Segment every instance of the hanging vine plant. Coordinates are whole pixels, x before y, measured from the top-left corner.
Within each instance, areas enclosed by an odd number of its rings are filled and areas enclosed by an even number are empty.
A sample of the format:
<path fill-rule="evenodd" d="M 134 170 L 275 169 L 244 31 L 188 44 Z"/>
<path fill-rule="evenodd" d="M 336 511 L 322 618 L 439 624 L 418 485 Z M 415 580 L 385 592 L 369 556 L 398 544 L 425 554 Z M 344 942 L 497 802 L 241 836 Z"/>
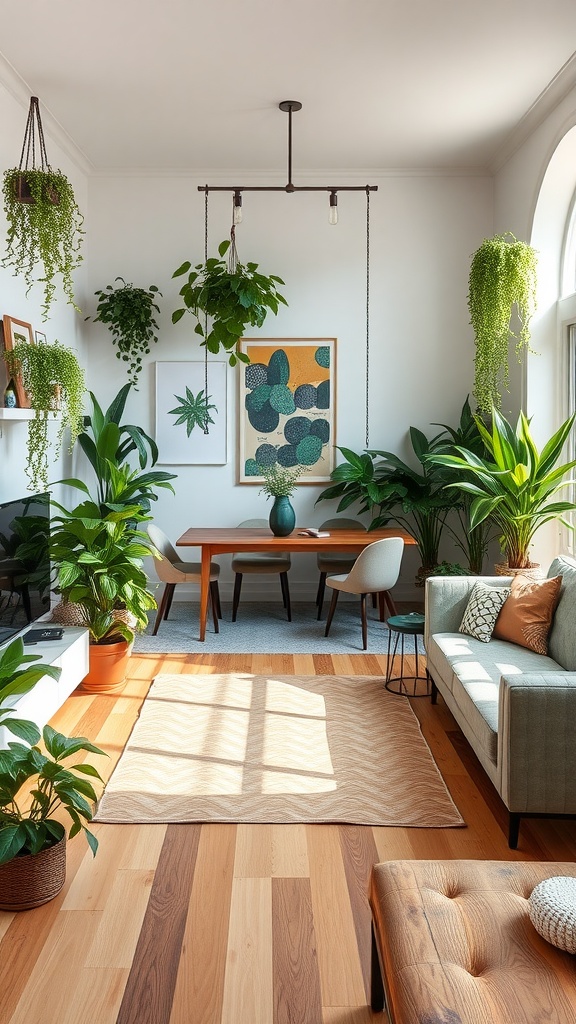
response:
<path fill-rule="evenodd" d="M 26 342 L 17 342 L 11 350 L 3 353 L 11 377 L 20 376 L 24 389 L 30 397 L 35 416 L 28 422 L 27 456 L 26 472 L 30 482 L 30 489 L 34 491 L 45 490 L 48 482 L 48 455 L 50 448 L 48 433 L 48 421 L 50 416 L 61 415 L 55 446 L 58 452 L 62 447 L 66 426 L 70 431 L 69 451 L 71 451 L 82 426 L 83 398 L 86 389 L 83 371 L 74 352 L 57 341 L 52 344 L 43 343 L 31 345 Z"/>
<path fill-rule="evenodd" d="M 155 299 L 162 294 L 155 285 L 150 285 L 147 290 L 127 282 L 121 277 L 116 277 L 115 282 L 121 281 L 121 286 L 106 285 L 106 289 L 94 292 L 98 298 L 97 313 L 93 320 L 108 325 L 114 343 L 118 349 L 116 357 L 129 364 L 127 370 L 129 382 L 137 388 L 143 357 L 150 353 L 152 343 L 157 343 L 158 324 L 153 316 L 160 311 Z"/>
<path fill-rule="evenodd" d="M 78 310 L 74 299 L 73 274 L 83 258 L 80 253 L 83 234 L 83 217 L 77 205 L 71 183 L 61 171 L 52 169 L 47 159 L 42 126 L 37 98 L 32 96 L 19 166 L 6 170 L 3 177 L 4 211 L 8 226 L 5 252 L 1 265 L 6 268 L 12 267 L 14 274 L 24 276 L 28 293 L 36 281 L 43 283 L 42 319 L 46 321 L 56 290 L 56 277 L 61 276 L 63 290 L 68 302 Z M 42 166 L 36 168 L 34 161 L 37 151 L 40 156 Z"/>
<path fill-rule="evenodd" d="M 538 253 L 531 246 L 516 239 L 514 235 L 508 232 L 485 240 L 473 256 L 470 270 L 468 303 L 476 344 L 474 394 L 480 412 L 490 413 L 493 407 L 501 408 L 501 388 L 509 389 L 509 367 L 508 354 L 510 339 L 515 341 L 517 355 L 520 360 L 522 351 L 529 348 L 530 322 L 536 308 L 537 264 Z M 518 319 L 518 330 L 510 323 L 515 306 Z"/>
<path fill-rule="evenodd" d="M 217 247 L 220 259 L 210 258 L 190 272 L 192 264 L 187 260 L 172 274 L 173 278 L 188 274 L 188 279 L 179 292 L 184 302 L 184 307 L 176 310 L 172 315 L 172 322 L 176 325 L 188 309 L 198 321 L 194 331 L 204 339 L 201 343 L 209 352 L 216 354 L 221 348 L 230 353 L 229 362 L 233 367 L 238 361 L 249 362 L 247 355 L 238 351 L 238 343 L 248 325 L 255 327 L 262 326 L 269 311 L 277 314 L 280 303 L 287 305 L 286 299 L 277 289 L 277 284 L 284 285 L 284 281 L 276 275 L 266 276 L 258 272 L 258 264 L 250 262 L 244 265 L 239 262 L 232 228 L 231 240 L 225 240 Z M 211 329 L 207 328 L 206 320 L 209 316 L 212 320 Z"/>

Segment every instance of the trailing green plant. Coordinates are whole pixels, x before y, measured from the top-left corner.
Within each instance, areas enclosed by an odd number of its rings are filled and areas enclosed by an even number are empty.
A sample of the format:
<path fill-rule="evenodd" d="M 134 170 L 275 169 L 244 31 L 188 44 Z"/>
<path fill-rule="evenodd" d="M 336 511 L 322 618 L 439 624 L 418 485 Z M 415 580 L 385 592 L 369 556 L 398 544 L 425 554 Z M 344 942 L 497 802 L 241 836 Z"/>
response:
<path fill-rule="evenodd" d="M 105 753 L 84 737 L 67 738 L 47 725 L 42 732 L 44 750 L 37 745 L 41 735 L 34 722 L 15 718 L 12 707 L 3 703 L 8 699 L 27 693 L 44 675 L 58 680 L 62 669 L 41 663 L 38 655 L 25 655 L 22 640 L 17 638 L 0 654 L 0 719 L 5 728 L 24 742 L 9 742 L 7 748 L 0 751 L 0 865 L 19 855 L 35 855 L 59 842 L 67 832 L 63 823 L 53 815 L 62 807 L 71 822 L 69 838 L 83 831 L 94 855 L 99 842 L 84 824 L 92 819 L 91 803 L 98 797 L 89 778 L 103 781 L 96 768 L 85 762 L 64 766 L 65 760 L 82 752 L 100 754 Z"/>
<path fill-rule="evenodd" d="M 57 450 L 61 449 L 66 428 L 70 430 L 69 447 L 71 452 L 81 427 L 85 387 L 84 372 L 74 352 L 56 340 L 53 344 L 41 343 L 31 345 L 26 342 L 17 342 L 12 350 L 3 352 L 10 376 L 21 376 L 24 389 L 29 396 L 35 414 L 28 424 L 27 454 L 28 458 L 26 470 L 31 490 L 45 490 L 48 480 L 48 454 L 50 447 L 48 435 L 48 417 L 59 414 L 61 418 L 55 444 Z"/>
<path fill-rule="evenodd" d="M 57 574 L 56 588 L 64 601 L 79 605 L 82 626 L 88 629 L 91 644 L 108 644 L 122 639 L 132 642 L 136 631 L 114 613 L 121 609 L 126 610 L 135 618 L 136 628 L 144 629 L 147 624 L 147 612 L 156 608 L 156 601 L 148 589 L 148 578 L 143 569 L 143 558 L 156 553 L 146 534 L 137 529 L 133 524 L 147 520 L 138 505 L 129 505 L 103 515 L 99 505 L 89 499 L 69 511 L 57 501 L 52 503 L 61 514 L 52 517 L 50 553 Z"/>
<path fill-rule="evenodd" d="M 259 468 L 263 479 L 263 483 L 259 493 L 264 493 L 268 497 L 273 497 L 290 496 L 296 488 L 297 480 L 304 470 L 303 466 L 299 465 L 292 467 L 285 467 L 277 463 L 272 464 L 274 465 Z"/>
<path fill-rule="evenodd" d="M 203 264 L 197 264 L 191 272 L 191 261 L 185 261 L 171 276 L 175 278 L 188 274 L 188 279 L 179 292 L 185 305 L 172 313 L 172 321 L 175 325 L 188 310 L 197 320 L 195 332 L 203 338 L 201 344 L 215 355 L 221 348 L 230 353 L 229 362 L 233 367 L 238 361 L 249 362 L 248 356 L 238 350 L 238 344 L 247 326 L 261 327 L 269 311 L 277 314 L 280 303 L 287 305 L 286 299 L 277 289 L 277 284 L 284 285 L 284 281 L 276 275 L 266 276 L 258 272 L 258 264 L 250 262 L 243 266 L 238 260 L 235 243 L 225 239 L 218 247 L 220 259 L 210 258 Z M 208 332 L 207 317 L 212 319 L 211 328 Z M 222 258 L 229 252 L 228 260 Z"/>
<path fill-rule="evenodd" d="M 530 322 L 536 308 L 537 264 L 537 252 L 529 245 L 516 239 L 511 232 L 485 240 L 473 256 L 470 270 L 468 302 L 476 342 L 474 394 L 480 411 L 487 414 L 501 405 L 500 388 L 509 388 L 509 371 L 508 352 L 510 339 L 515 340 L 517 357 L 530 345 Z M 515 306 L 520 328 L 515 331 L 510 320 Z"/>
<path fill-rule="evenodd" d="M 464 567 L 459 563 L 453 563 L 443 560 L 428 574 L 431 576 L 457 576 L 474 575 L 469 568 Z"/>
<path fill-rule="evenodd" d="M 102 409 L 94 394 L 90 392 L 92 412 L 84 417 L 83 427 L 78 435 L 78 442 L 95 474 L 96 495 L 95 499 L 103 516 L 112 511 L 118 511 L 127 506 L 138 506 L 139 514 L 146 516 L 150 510 L 152 502 L 158 499 L 157 489 L 163 488 L 175 493 L 170 480 L 176 479 L 176 474 L 158 470 L 147 469 L 149 462 L 153 467 L 158 459 L 158 449 L 154 440 L 140 426 L 121 422 L 131 385 L 128 383 L 121 388 L 106 411 Z M 91 491 L 84 481 L 74 478 L 58 481 L 80 490 L 92 500 Z M 137 459 L 139 470 L 130 461 L 134 455 Z"/>
<path fill-rule="evenodd" d="M 57 274 L 61 276 L 63 290 L 69 304 L 79 311 L 74 299 L 73 274 L 82 260 L 80 251 L 83 234 L 83 217 L 77 205 L 72 185 L 62 171 L 49 168 L 43 170 L 11 168 L 4 172 L 3 181 L 4 211 L 8 226 L 5 254 L 1 266 L 14 268 L 13 273 L 24 277 L 28 293 L 36 281 L 43 283 L 42 319 L 46 320 L 55 294 Z M 22 202 L 19 197 L 23 177 L 28 187 L 33 201 Z"/>
<path fill-rule="evenodd" d="M 98 290 L 94 293 L 98 298 L 97 313 L 93 320 L 107 325 L 112 335 L 113 344 L 117 346 L 117 358 L 129 364 L 127 370 L 129 380 L 136 388 L 142 367 L 143 356 L 148 355 L 152 344 L 157 342 L 158 325 L 154 317 L 160 311 L 156 301 L 157 297 L 162 295 L 157 286 L 152 284 L 146 289 L 129 284 L 121 277 L 116 277 L 115 282 L 121 281 L 121 286 L 107 285 L 105 289 Z"/>
<path fill-rule="evenodd" d="M 536 531 L 547 521 L 560 520 L 568 529 L 573 529 L 572 523 L 566 519 L 566 513 L 576 511 L 576 503 L 569 501 L 549 501 L 558 491 L 575 483 L 566 476 L 576 465 L 576 459 L 557 466 L 564 445 L 576 421 L 576 413 L 567 419 L 539 452 L 530 430 L 530 421 L 521 412 L 515 428 L 494 408 L 491 429 L 487 428 L 479 416 L 475 419 L 487 451 L 486 458 L 457 445 L 457 455 L 432 455 L 431 462 L 457 470 L 462 474 L 460 480 L 449 483 L 448 487 L 472 495 L 470 527 L 475 528 L 490 517 L 500 531 L 500 543 L 510 568 L 525 568 L 530 564 L 529 548 Z"/>

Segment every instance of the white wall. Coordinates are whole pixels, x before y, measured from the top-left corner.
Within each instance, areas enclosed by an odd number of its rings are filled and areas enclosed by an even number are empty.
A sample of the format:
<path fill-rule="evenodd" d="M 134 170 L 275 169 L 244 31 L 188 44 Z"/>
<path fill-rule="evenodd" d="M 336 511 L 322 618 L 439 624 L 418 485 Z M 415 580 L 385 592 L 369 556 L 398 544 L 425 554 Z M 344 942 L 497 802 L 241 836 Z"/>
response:
<path fill-rule="evenodd" d="M 455 423 L 473 381 L 473 341 L 467 306 L 467 279 L 471 254 L 492 229 L 492 183 L 489 177 L 368 173 L 361 182 L 333 170 L 301 184 L 338 180 L 342 184 L 378 184 L 379 192 L 371 194 L 371 279 L 370 446 L 408 455 L 405 438 L 410 424 L 432 434 L 432 421 Z M 326 194 L 244 193 L 244 221 L 237 231 L 240 260 L 258 262 L 264 272 L 282 276 L 289 305 L 255 334 L 265 337 L 337 337 L 337 443 L 361 451 L 365 445 L 365 193 L 339 193 L 339 225 L 329 226 Z M 198 177 L 167 176 L 94 176 L 89 183 L 89 219 L 92 226 L 88 262 L 88 292 L 108 285 L 118 275 L 140 287 L 155 283 L 162 290 L 160 340 L 145 364 L 139 392 L 131 393 L 126 416 L 154 434 L 154 360 L 203 359 L 192 317 L 187 315 L 175 328 L 170 315 L 178 305 L 178 283 L 170 276 L 183 260 L 202 261 L 204 248 L 204 198 L 196 186 L 204 183 L 260 183 L 248 171 L 219 182 L 207 171 Z M 225 466 L 177 466 L 176 497 L 163 493 L 154 510 L 159 523 L 174 540 L 189 526 L 230 525 L 252 516 L 267 516 L 270 506 L 255 486 L 236 484 L 237 371 L 228 369 L 228 417 L 229 461 Z M 107 404 L 126 379 L 107 330 L 99 323 L 85 326 L 90 385 L 101 403 Z M 321 487 L 301 486 L 293 497 L 299 523 L 313 525 L 335 513 L 335 502 L 313 506 Z M 217 244 L 229 235 L 231 195 L 210 195 L 209 253 L 215 255 Z M 294 559 L 290 585 L 295 598 L 311 596 L 316 585 L 315 559 L 303 556 Z M 412 550 L 405 557 L 399 596 L 410 596 L 418 559 Z M 262 577 L 246 581 L 246 595 L 276 593 L 278 581 Z M 230 576 L 223 574 L 223 596 L 230 595 Z M 87 312 L 94 313 L 96 299 L 87 302 Z"/>
<path fill-rule="evenodd" d="M 42 285 L 35 285 L 27 297 L 23 279 L 13 275 L 11 269 L 0 268 L 0 317 L 8 315 L 31 324 L 33 329 L 43 331 L 50 343 L 56 339 L 78 351 L 81 364 L 85 365 L 82 336 L 82 318 L 67 304 L 58 279 L 55 297 L 47 322 L 41 322 Z M 0 65 L 0 166 L 2 170 L 18 166 L 28 111 L 29 95 L 11 81 L 5 65 Z M 28 480 L 25 473 L 25 460 L 27 423 L 22 421 L 9 423 L 4 421 L 0 423 L 0 501 L 12 500 L 28 492 Z M 79 207 L 84 214 L 87 208 L 87 178 L 78 165 L 50 134 L 50 120 L 43 117 L 48 157 L 52 166 L 61 169 L 72 182 Z M 54 481 L 69 473 L 70 459 L 65 454 L 55 460 L 51 468 Z M 76 296 L 78 304 L 83 308 L 85 299 L 85 271 L 82 265 L 76 277 Z M 0 208 L 0 259 L 5 253 L 6 222 L 4 211 Z M 5 385 L 4 364 L 0 363 L 0 402 L 2 399 Z M 55 438 L 56 428 L 54 424 L 50 429 Z M 87 219 L 86 228 L 89 238 L 90 226 Z"/>

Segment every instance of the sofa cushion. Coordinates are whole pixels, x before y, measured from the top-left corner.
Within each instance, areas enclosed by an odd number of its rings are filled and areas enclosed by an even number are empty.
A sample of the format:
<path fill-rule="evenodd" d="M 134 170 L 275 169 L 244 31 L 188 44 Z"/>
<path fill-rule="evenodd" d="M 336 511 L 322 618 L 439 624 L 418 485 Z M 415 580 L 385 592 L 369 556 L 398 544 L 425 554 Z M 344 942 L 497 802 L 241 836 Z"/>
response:
<path fill-rule="evenodd" d="M 560 666 L 551 658 L 505 641 L 494 639 L 488 644 L 459 633 L 437 633 L 431 639 L 427 652 L 433 676 L 440 675 L 450 690 L 461 712 L 485 753 L 495 764 L 497 759 L 497 743 L 499 684 L 501 676 L 529 672 L 557 672 Z"/>
<path fill-rule="evenodd" d="M 495 638 L 512 642 L 544 655 L 548 654 L 548 637 L 559 598 L 562 581 L 561 575 L 538 581 L 518 573 L 512 581 L 509 595 L 501 609 L 495 624 L 493 635 Z"/>
<path fill-rule="evenodd" d="M 562 584 L 559 601 L 555 612 L 553 624 L 549 639 L 549 655 L 565 669 L 569 671 L 576 671 L 576 639 L 575 634 L 576 612 L 576 562 L 572 559 L 565 556 L 560 556 L 553 560 L 548 573 L 549 577 L 562 575 Z"/>
<path fill-rule="evenodd" d="M 510 588 L 499 588 L 491 587 L 479 581 L 474 585 L 459 628 L 459 632 L 468 634 L 480 641 L 486 643 L 490 641 L 496 620 L 500 611 L 510 592 Z"/>

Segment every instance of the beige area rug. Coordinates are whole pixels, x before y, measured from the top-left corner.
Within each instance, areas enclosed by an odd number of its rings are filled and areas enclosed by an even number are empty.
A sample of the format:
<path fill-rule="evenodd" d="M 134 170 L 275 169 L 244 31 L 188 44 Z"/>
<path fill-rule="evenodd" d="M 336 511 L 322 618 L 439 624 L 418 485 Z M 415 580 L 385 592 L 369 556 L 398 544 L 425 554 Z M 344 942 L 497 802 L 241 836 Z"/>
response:
<path fill-rule="evenodd" d="M 464 824 L 448 792 L 407 699 L 387 692 L 381 678 L 318 676 L 309 677 L 239 674 L 213 675 L 161 675 L 155 678 L 125 749 L 98 805 L 95 821 L 118 823 L 214 822 L 275 823 L 325 822 L 424 827 L 450 827 Z"/>

